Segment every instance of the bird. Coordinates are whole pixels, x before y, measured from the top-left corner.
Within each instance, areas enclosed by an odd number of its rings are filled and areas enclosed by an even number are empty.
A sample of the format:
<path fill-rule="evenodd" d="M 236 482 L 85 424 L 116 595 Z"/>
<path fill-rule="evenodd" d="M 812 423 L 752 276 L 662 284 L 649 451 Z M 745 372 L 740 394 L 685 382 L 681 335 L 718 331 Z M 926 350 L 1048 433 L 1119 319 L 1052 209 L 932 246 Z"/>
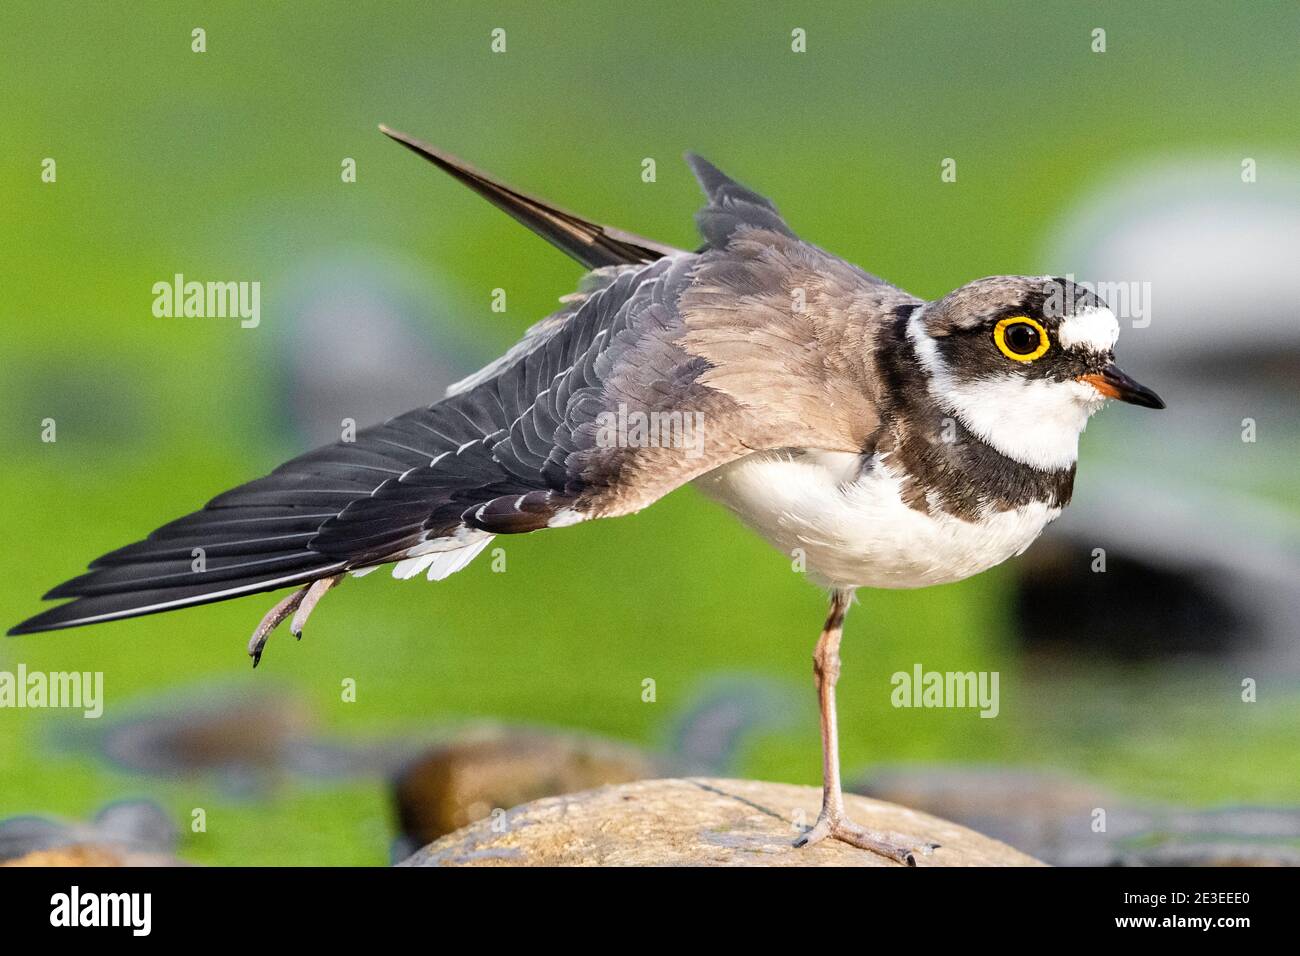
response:
<path fill-rule="evenodd" d="M 494 539 L 636 513 L 683 485 L 693 484 L 786 554 L 800 557 L 809 580 L 829 591 L 829 608 L 813 651 L 813 672 L 820 712 L 823 776 L 821 812 L 794 843 L 804 847 L 832 838 L 909 866 L 936 844 L 857 825 L 846 814 L 841 785 L 835 697 L 845 616 L 859 588 L 920 588 L 968 578 L 1024 551 L 1070 501 L 1081 435 L 1091 415 L 1110 399 L 1160 409 L 1164 401 L 1114 364 L 1119 319 L 1094 292 L 1066 277 L 1000 275 L 974 280 L 933 301 L 918 297 L 799 237 L 771 202 L 694 153 L 685 157 L 706 198 L 695 218 L 702 244 L 683 249 L 589 220 L 505 185 L 448 153 L 382 125 L 382 133 L 441 169 L 578 262 L 585 270 L 578 287 L 499 358 L 448 388 L 444 397 L 305 454 L 92 562 L 86 572 L 48 591 L 45 600 L 70 599 L 11 628 L 14 635 L 88 625 L 292 587 L 260 620 L 247 646 L 255 667 L 273 630 L 286 619 L 297 638 L 322 597 L 344 579 L 392 564 L 394 577 L 440 580 L 468 565 Z"/>

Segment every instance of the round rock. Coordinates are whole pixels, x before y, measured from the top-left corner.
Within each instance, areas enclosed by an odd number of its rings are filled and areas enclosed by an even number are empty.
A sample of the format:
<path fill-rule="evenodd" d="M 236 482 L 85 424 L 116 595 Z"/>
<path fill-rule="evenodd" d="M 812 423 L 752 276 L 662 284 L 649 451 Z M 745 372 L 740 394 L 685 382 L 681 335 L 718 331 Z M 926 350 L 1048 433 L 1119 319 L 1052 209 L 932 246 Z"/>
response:
<path fill-rule="evenodd" d="M 402 866 L 674 866 L 894 866 L 901 865 L 832 839 L 810 847 L 795 848 L 792 841 L 815 821 L 821 800 L 820 788 L 742 780 L 690 778 L 638 781 L 534 801 L 491 816 L 438 839 L 406 860 Z M 848 816 L 860 825 L 941 846 L 918 858 L 918 866 L 1030 866 L 1043 864 L 1009 846 L 949 821 L 881 801 L 845 794 Z"/>

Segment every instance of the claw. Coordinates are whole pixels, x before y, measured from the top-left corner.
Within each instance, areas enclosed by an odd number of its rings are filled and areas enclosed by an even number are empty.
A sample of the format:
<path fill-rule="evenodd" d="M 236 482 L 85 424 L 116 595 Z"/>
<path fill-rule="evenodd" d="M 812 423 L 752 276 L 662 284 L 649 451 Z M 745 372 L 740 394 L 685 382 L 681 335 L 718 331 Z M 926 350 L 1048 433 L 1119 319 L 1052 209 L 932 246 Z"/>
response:
<path fill-rule="evenodd" d="M 261 658 L 263 650 L 271 632 L 287 617 L 297 609 L 309 589 L 304 587 L 293 592 L 275 604 L 262 619 L 250 639 L 248 645 L 248 653 L 252 660 L 255 669 Z"/>
<path fill-rule="evenodd" d="M 338 584 L 342 579 L 342 574 L 332 577 L 320 579 L 312 583 L 305 593 L 299 604 L 290 624 L 290 631 L 296 639 L 301 640 L 303 630 L 308 619 L 317 604 L 326 592 Z"/>
<path fill-rule="evenodd" d="M 261 660 L 262 653 L 272 631 L 289 616 L 293 615 L 289 630 L 300 640 L 303 627 L 312 611 L 323 595 L 342 580 L 342 574 L 330 577 L 319 579 L 289 594 L 270 609 L 256 628 L 248 644 L 248 653 L 255 669 Z"/>
<path fill-rule="evenodd" d="M 917 854 L 928 856 L 941 845 L 897 834 L 891 834 L 862 827 L 842 817 L 823 813 L 811 829 L 800 836 L 794 843 L 795 848 L 813 845 L 827 838 L 837 839 L 859 848 L 873 852 L 899 863 L 913 867 L 917 866 Z"/>

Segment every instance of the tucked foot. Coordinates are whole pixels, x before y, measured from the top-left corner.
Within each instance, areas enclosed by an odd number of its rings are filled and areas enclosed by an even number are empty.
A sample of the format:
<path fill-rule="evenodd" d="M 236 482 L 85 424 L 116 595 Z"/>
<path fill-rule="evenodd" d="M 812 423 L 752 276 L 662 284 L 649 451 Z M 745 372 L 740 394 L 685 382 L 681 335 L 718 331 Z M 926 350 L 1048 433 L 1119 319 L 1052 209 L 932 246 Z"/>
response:
<path fill-rule="evenodd" d="M 298 608 L 308 591 L 308 587 L 303 587 L 288 595 L 271 608 L 262 619 L 249 641 L 248 653 L 252 660 L 253 668 L 257 667 L 266 644 L 272 631 Z"/>
<path fill-rule="evenodd" d="M 799 837 L 793 845 L 798 848 L 813 845 L 827 838 L 833 838 L 862 849 L 870 851 L 901 864 L 915 867 L 917 855 L 929 856 L 940 844 L 921 841 L 899 834 L 891 834 L 862 827 L 844 818 L 823 813 L 812 828 Z"/>
<path fill-rule="evenodd" d="M 312 583 L 300 601 L 290 623 L 290 632 L 296 639 L 301 640 L 304 627 L 310 615 L 323 595 L 342 580 L 343 575 L 337 575 L 332 577 L 320 579 Z"/>

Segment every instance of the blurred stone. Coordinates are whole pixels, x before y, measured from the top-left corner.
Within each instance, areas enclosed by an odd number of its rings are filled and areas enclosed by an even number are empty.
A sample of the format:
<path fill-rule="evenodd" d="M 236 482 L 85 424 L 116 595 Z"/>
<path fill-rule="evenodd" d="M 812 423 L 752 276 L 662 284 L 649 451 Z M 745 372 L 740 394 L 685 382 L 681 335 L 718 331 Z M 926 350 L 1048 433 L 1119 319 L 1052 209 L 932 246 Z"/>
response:
<path fill-rule="evenodd" d="M 1258 651 L 1270 623 L 1259 612 L 1259 604 L 1233 599 L 1226 593 L 1225 578 L 1209 567 L 1172 568 L 1162 561 L 1151 561 L 1137 549 L 1110 549 L 1104 574 L 1093 572 L 1096 537 L 1059 532 L 1039 543 L 1018 565 L 1019 574 L 1014 598 L 1017 630 L 1025 647 L 1037 656 L 1045 669 L 1061 654 L 1084 658 L 1103 656 L 1124 661 L 1154 660 Z"/>
<path fill-rule="evenodd" d="M 1075 270 L 1083 280 L 1111 282 L 1138 280 L 1149 283 L 1154 304 L 1119 339 L 1124 350 L 1139 363 L 1186 376 L 1194 368 L 1189 359 L 1207 358 L 1222 366 L 1247 364 L 1300 350 L 1300 334 L 1291 305 L 1300 294 L 1300 273 L 1293 267 L 1300 253 L 1300 167 L 1292 156 L 1260 157 L 1269 174 L 1245 188 L 1238 177 L 1224 174 L 1223 163 L 1196 155 L 1174 155 L 1133 167 L 1110 180 L 1099 180 L 1092 193 L 1080 196 L 1074 210 L 1046 232 L 1051 248 L 1044 250 L 1045 270 Z M 1249 315 L 1250 335 L 1224 336 L 1224 330 L 1241 322 Z M 1129 324 L 1122 301 L 1111 301 L 1126 328 Z"/>
<path fill-rule="evenodd" d="M 465 737 L 434 747 L 405 768 L 394 781 L 394 793 L 400 830 L 409 848 L 418 847 L 488 816 L 493 811 L 545 797 L 663 774 L 665 766 L 659 759 L 633 747 L 583 735 L 504 728 L 482 728 Z"/>
<path fill-rule="evenodd" d="M 1115 861 L 1117 865 L 1136 866 L 1238 867 L 1300 867 L 1300 849 L 1293 846 L 1273 846 L 1236 843 L 1163 844 L 1129 854 L 1120 853 Z"/>
<path fill-rule="evenodd" d="M 80 844 L 51 850 L 35 851 L 19 858 L 0 862 L 0 866 L 9 867 L 156 867 L 187 866 L 184 862 L 164 854 L 143 853 L 112 845 Z"/>
<path fill-rule="evenodd" d="M 72 837 L 67 835 L 74 824 L 32 816 L 17 816 L 0 821 L 0 861 L 17 858 L 34 851 L 55 847 L 72 842 Z"/>
<path fill-rule="evenodd" d="M 1229 807 L 1197 810 L 1128 801 L 1094 784 L 1058 773 L 1018 769 L 958 766 L 877 769 L 850 788 L 857 792 L 919 808 L 976 829 L 1056 866 L 1245 866 L 1296 865 L 1300 857 L 1295 841 L 1300 838 L 1300 810 L 1285 808 Z M 1093 829 L 1098 811 L 1104 811 L 1104 830 Z"/>
<path fill-rule="evenodd" d="M 33 816 L 19 816 L 0 821 L 0 861 L 16 861 L 47 853 L 62 853 L 88 847 L 120 856 L 167 857 L 174 851 L 179 839 L 179 832 L 171 819 L 161 807 L 149 801 L 125 801 L 106 805 L 90 823 Z"/>
<path fill-rule="evenodd" d="M 104 730 L 101 745 L 106 756 L 118 765 L 134 771 L 169 776 L 221 772 L 225 784 L 237 783 L 242 790 L 261 777 L 284 770 L 297 743 L 305 738 L 312 724 L 310 712 L 300 701 L 287 695 L 244 694 L 148 714 L 116 722 Z"/>
<path fill-rule="evenodd" d="M 322 258 L 297 266 L 278 283 L 285 291 L 281 319 L 276 325 L 274 378 L 283 392 L 275 407 L 289 410 L 280 420 L 297 427 L 295 439 L 307 447 L 340 441 L 344 418 L 360 428 L 379 423 L 400 412 L 428 405 L 442 396 L 448 386 L 497 357 L 496 349 L 484 342 L 472 317 L 466 318 L 464 303 L 455 302 L 443 286 L 431 280 L 427 264 L 414 258 L 349 254 Z M 507 344 L 512 340 L 509 328 L 492 327 L 488 332 Z"/>
<path fill-rule="evenodd" d="M 95 830 L 105 838 L 131 846 L 142 848 L 173 849 L 179 840 L 179 831 L 170 816 L 158 805 L 149 801 L 124 801 L 107 805 L 97 814 L 93 824 Z"/>
<path fill-rule="evenodd" d="M 879 856 L 833 840 L 796 850 L 792 840 L 815 819 L 822 799 L 819 788 L 741 780 L 691 778 L 646 780 L 536 801 L 510 810 L 498 819 L 481 821 L 436 841 L 404 862 L 402 866 L 627 866 L 650 865 L 711 866 L 898 866 Z M 898 806 L 847 794 L 848 812 L 858 824 L 941 844 L 940 848 L 918 859 L 919 866 L 1029 866 L 1042 864 L 1008 846 L 955 824 Z"/>
<path fill-rule="evenodd" d="M 719 776 L 737 768 L 738 755 L 755 734 L 762 731 L 794 726 L 802 712 L 806 697 L 793 689 L 790 683 L 756 676 L 727 674 L 708 678 L 692 696 L 690 703 L 674 721 L 668 749 L 675 769 L 673 776 L 700 775 Z"/>
<path fill-rule="evenodd" d="M 278 780 L 290 774 L 314 778 L 389 777 L 428 746 L 428 733 L 416 739 L 390 738 L 338 741 L 317 735 L 313 711 L 298 696 L 282 690 L 254 691 L 234 689 L 216 694 L 184 694 L 185 705 L 177 705 L 180 694 L 147 703 L 134 715 L 91 732 L 96 746 L 115 764 L 133 771 L 167 777 L 213 774 L 222 790 L 242 796 L 258 796 Z"/>
<path fill-rule="evenodd" d="M 1005 842 L 1050 863 L 1062 863 L 1069 844 L 1097 845 L 1098 841 L 1090 829 L 1092 808 L 1115 806 L 1116 800 L 1106 791 L 1065 775 L 1047 772 L 989 767 L 929 767 L 921 768 L 886 768 L 873 771 L 867 778 L 850 787 L 854 792 L 912 807 L 951 819 Z"/>

